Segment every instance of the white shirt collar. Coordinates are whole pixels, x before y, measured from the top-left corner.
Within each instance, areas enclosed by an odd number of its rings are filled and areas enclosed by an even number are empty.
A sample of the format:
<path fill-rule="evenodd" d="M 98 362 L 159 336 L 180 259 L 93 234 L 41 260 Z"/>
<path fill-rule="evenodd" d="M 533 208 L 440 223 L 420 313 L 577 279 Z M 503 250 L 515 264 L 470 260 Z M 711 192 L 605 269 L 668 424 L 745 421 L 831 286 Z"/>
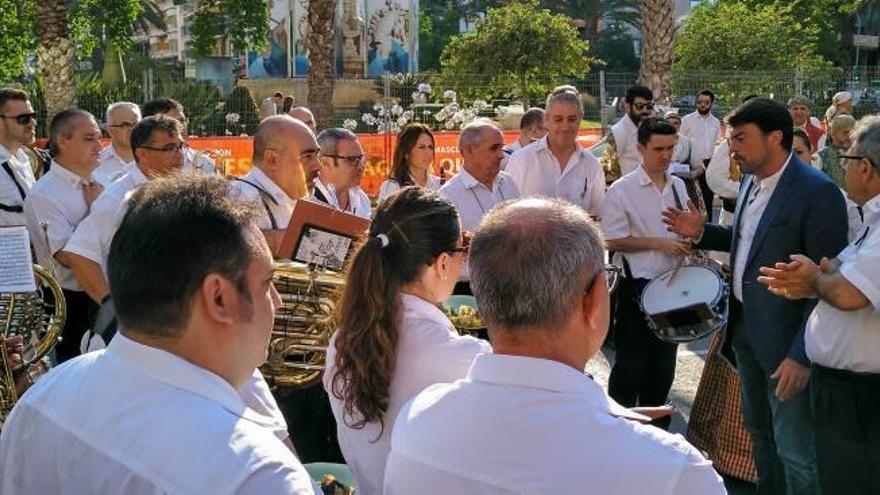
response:
<path fill-rule="evenodd" d="M 154 378 L 171 386 L 191 392 L 218 404 L 231 413 L 242 418 L 264 426 L 275 427 L 275 422 L 247 407 L 231 384 L 208 370 L 197 366 L 172 353 L 142 344 L 127 338 L 121 333 L 117 333 L 106 350 L 106 354 L 140 369 Z"/>
<path fill-rule="evenodd" d="M 19 162 L 24 163 L 29 163 L 27 156 L 21 146 L 18 150 L 17 149 L 15 154 L 11 153 L 4 145 L 0 144 L 0 163 L 1 163 L 14 159 Z"/>
<path fill-rule="evenodd" d="M 878 194 L 863 205 L 864 223 L 867 225 L 875 225 L 880 219 L 880 194 Z"/>
<path fill-rule="evenodd" d="M 459 170 L 458 174 L 460 174 L 462 183 L 465 189 L 469 190 L 479 186 L 486 186 L 474 177 L 462 166 Z M 492 186 L 489 190 L 493 193 L 495 189 L 500 183 L 503 178 L 500 173 L 493 179 Z"/>
<path fill-rule="evenodd" d="M 636 173 L 639 181 L 639 185 L 642 186 L 654 185 L 653 181 L 644 168 L 642 163 L 636 168 Z M 666 177 L 666 183 L 663 190 L 664 192 L 672 186 L 673 177 L 667 168 L 664 174 Z"/>
<path fill-rule="evenodd" d="M 254 181 L 263 188 L 266 192 L 270 194 L 275 201 L 279 204 L 289 203 L 293 201 L 275 182 L 258 167 L 253 167 L 250 174 Z"/>
<path fill-rule="evenodd" d="M 65 167 L 54 160 L 53 159 L 48 173 L 58 178 L 63 183 L 73 189 L 80 188 L 85 179 L 77 175 Z"/>
<path fill-rule="evenodd" d="M 565 364 L 547 359 L 497 354 L 482 354 L 477 356 L 470 368 L 468 379 L 481 382 L 546 390 L 553 392 L 572 394 L 585 399 L 598 409 L 614 416 L 643 421 L 649 419 L 618 404 L 605 393 L 598 384 L 586 375 Z"/>
<path fill-rule="evenodd" d="M 400 294 L 402 304 L 407 311 L 411 311 L 431 321 L 451 328 L 452 324 L 448 318 L 437 306 L 432 304 L 417 296 L 405 293 Z"/>
<path fill-rule="evenodd" d="M 761 179 L 756 176 L 754 177 L 756 184 L 763 188 L 774 188 L 779 181 L 787 167 L 790 163 L 793 155 L 794 154 L 790 153 L 787 159 L 781 168 L 777 172 L 770 176 L 763 179 Z"/>
<path fill-rule="evenodd" d="M 545 150 L 550 151 L 549 148 L 548 136 L 546 134 L 545 136 L 536 141 L 528 146 L 535 146 L 535 151 Z M 575 142 L 575 154 L 579 154 L 579 158 L 586 152 L 590 152 L 587 150 L 576 141 Z"/>

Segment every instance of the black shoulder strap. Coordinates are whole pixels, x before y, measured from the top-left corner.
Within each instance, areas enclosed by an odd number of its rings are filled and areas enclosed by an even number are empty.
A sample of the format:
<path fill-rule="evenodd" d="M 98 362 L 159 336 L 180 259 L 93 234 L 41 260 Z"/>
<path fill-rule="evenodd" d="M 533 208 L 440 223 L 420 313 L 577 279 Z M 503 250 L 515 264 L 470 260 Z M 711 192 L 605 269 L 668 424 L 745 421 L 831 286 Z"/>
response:
<path fill-rule="evenodd" d="M 682 210 L 683 210 L 683 206 L 679 195 L 675 186 L 675 182 L 674 179 L 671 183 L 672 192 L 673 192 L 674 199 L 677 209 Z"/>
<path fill-rule="evenodd" d="M 8 161 L 2 163 L 2 167 L 9 176 L 18 191 L 22 201 L 25 201 L 26 194 L 23 188 L 19 183 L 14 174 Z M 0 204 L 0 211 L 3 211 L 13 213 L 23 213 L 23 205 L 12 205 Z"/>
<path fill-rule="evenodd" d="M 270 220 L 271 230 L 277 230 L 278 226 L 275 218 L 269 206 L 268 202 L 270 202 L 277 205 L 277 201 L 264 189 L 258 185 L 250 181 L 238 177 L 234 177 L 233 180 L 245 183 L 256 189 L 260 196 L 261 201 Z"/>

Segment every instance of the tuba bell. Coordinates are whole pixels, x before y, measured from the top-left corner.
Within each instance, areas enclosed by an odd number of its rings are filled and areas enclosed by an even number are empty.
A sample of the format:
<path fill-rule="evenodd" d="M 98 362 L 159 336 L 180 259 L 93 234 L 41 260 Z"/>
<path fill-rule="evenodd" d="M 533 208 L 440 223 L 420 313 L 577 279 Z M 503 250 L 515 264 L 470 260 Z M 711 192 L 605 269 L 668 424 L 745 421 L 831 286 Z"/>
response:
<path fill-rule="evenodd" d="M 334 322 L 335 300 L 345 281 L 344 276 L 315 266 L 284 260 L 276 261 L 274 285 L 281 298 L 281 306 L 277 308 L 269 345 L 268 360 L 260 369 L 270 386 L 287 388 L 308 386 L 318 380 L 324 370 L 326 350 L 335 327 Z"/>
<path fill-rule="evenodd" d="M 610 128 L 604 138 L 593 147 L 599 153 L 597 158 L 602 167 L 605 174 L 606 185 L 609 185 L 621 177 L 622 175 L 619 156 L 616 147 L 616 141 Z"/>
<path fill-rule="evenodd" d="M 66 318 L 66 304 L 60 284 L 48 271 L 38 265 L 33 265 L 38 288 L 35 292 L 15 293 L 0 293 L 0 321 L 3 325 L 0 337 L 0 428 L 18 399 L 15 381 L 12 375 L 25 369 L 32 381 L 44 371 L 40 369 L 40 361 L 60 340 L 62 331 Z M 14 365 L 10 360 L 5 343 L 6 338 L 20 334 L 23 338 L 22 361 Z"/>

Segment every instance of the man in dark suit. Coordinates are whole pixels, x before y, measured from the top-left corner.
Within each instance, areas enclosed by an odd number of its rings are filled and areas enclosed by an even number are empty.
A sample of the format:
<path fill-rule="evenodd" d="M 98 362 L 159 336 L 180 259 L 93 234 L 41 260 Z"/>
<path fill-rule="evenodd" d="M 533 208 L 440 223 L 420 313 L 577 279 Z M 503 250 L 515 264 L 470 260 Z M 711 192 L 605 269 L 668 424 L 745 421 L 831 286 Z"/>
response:
<path fill-rule="evenodd" d="M 733 226 L 725 227 L 707 223 L 691 204 L 689 212 L 671 208 L 663 212 L 669 229 L 697 241 L 697 248 L 730 252 L 732 279 L 729 326 L 741 381 L 743 418 L 753 443 L 753 452 L 758 472 L 758 492 L 764 494 L 818 494 L 815 451 L 808 388 L 810 369 L 804 346 L 804 326 L 814 304 L 805 300 L 791 301 L 776 297 L 757 281 L 759 267 L 787 261 L 790 252 L 801 252 L 815 261 L 836 255 L 847 243 L 847 208 L 840 192 L 828 178 L 791 155 L 793 122 L 786 108 L 772 99 L 756 98 L 745 103 L 732 112 L 727 119 L 732 129 L 730 145 L 745 174 L 738 198 Z"/>

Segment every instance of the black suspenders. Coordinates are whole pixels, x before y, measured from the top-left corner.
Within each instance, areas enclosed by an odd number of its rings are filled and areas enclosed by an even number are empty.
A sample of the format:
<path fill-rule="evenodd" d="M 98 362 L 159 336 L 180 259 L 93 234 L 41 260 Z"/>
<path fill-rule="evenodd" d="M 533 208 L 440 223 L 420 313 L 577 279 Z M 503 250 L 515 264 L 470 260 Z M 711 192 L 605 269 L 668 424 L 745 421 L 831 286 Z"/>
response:
<path fill-rule="evenodd" d="M 254 183 L 245 179 L 235 177 L 233 180 L 245 183 L 251 186 L 257 190 L 260 196 L 261 201 L 269 218 L 272 231 L 278 229 L 277 222 L 269 206 L 268 201 L 277 206 L 277 202 L 266 190 Z"/>

